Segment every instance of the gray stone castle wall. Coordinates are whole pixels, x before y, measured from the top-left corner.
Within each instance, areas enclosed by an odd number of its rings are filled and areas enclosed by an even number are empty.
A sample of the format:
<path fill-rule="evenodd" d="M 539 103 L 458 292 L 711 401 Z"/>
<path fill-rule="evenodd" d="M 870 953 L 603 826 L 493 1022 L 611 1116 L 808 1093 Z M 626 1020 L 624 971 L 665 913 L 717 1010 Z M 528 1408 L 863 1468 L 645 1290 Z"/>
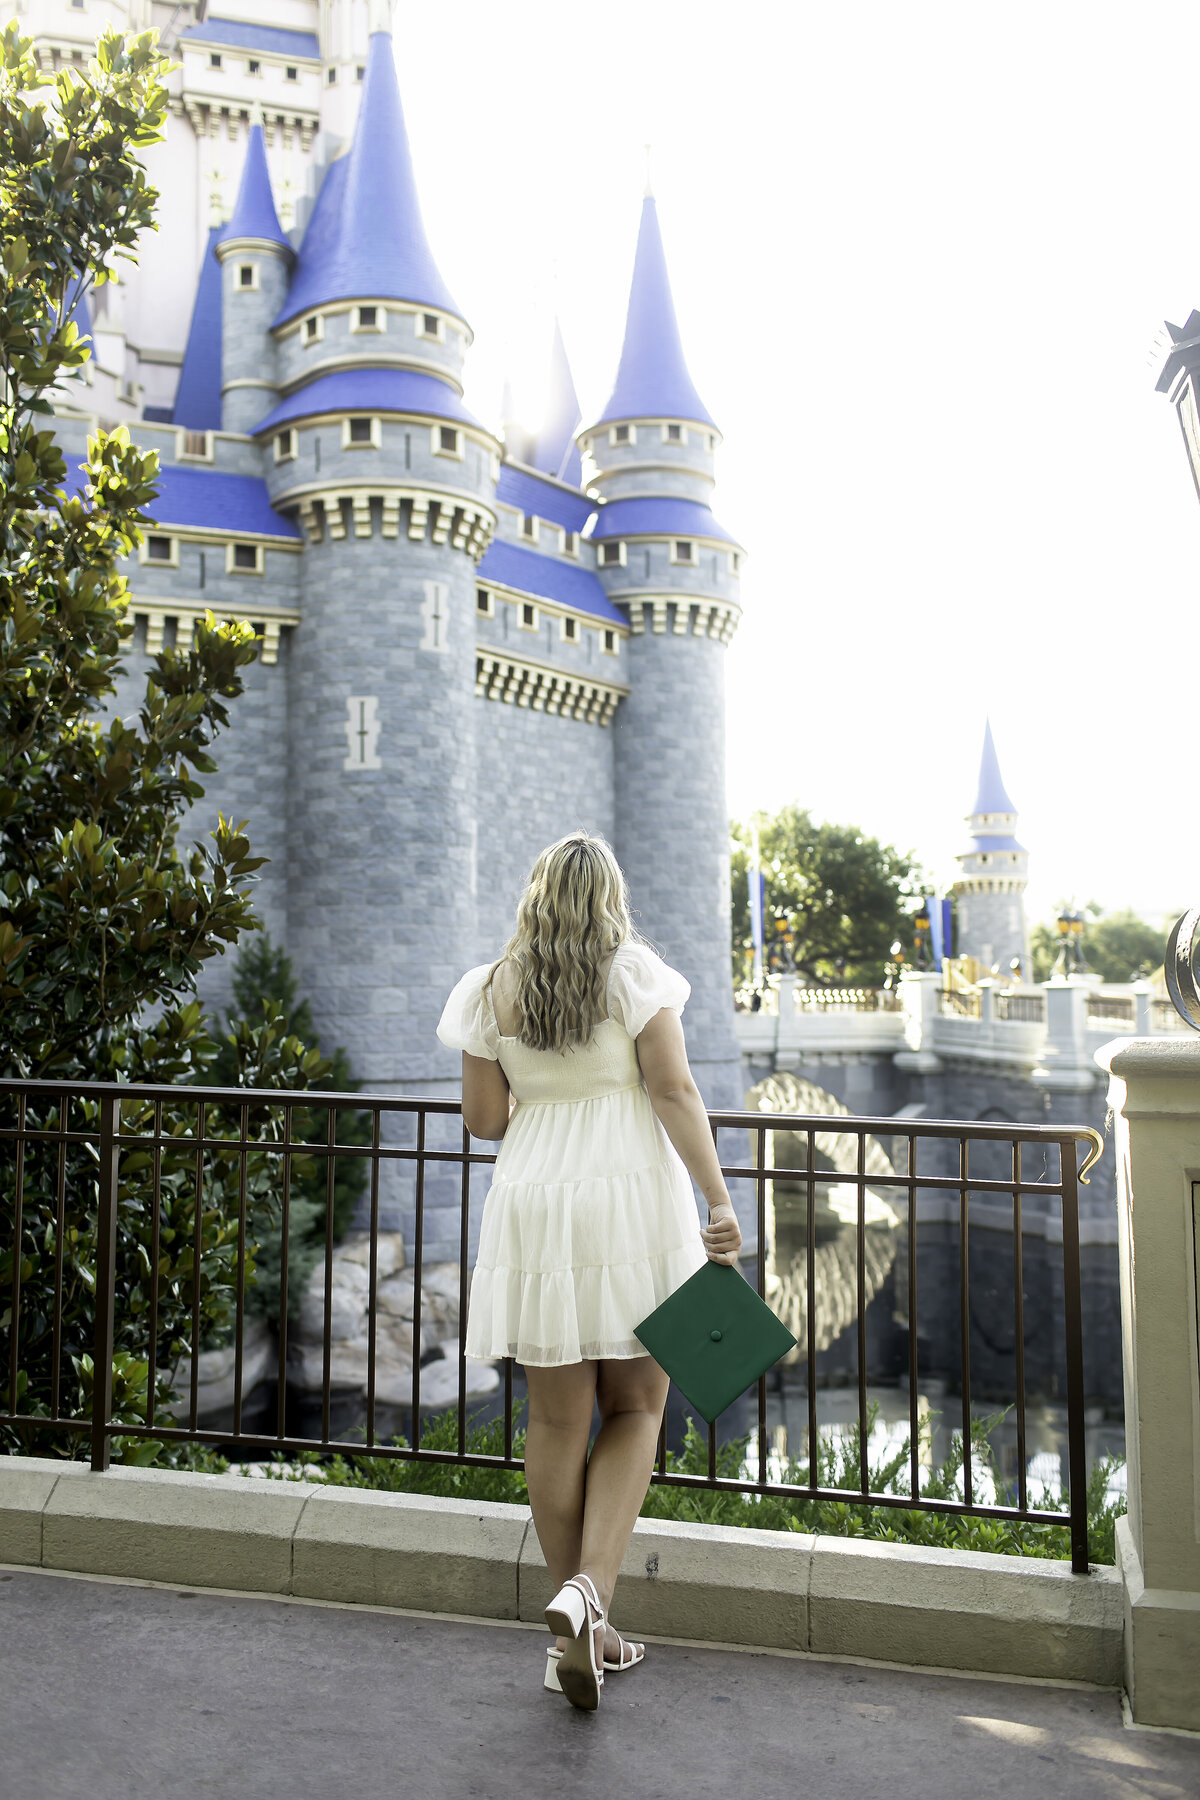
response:
<path fill-rule="evenodd" d="M 580 827 L 614 840 L 613 728 L 501 702 L 477 700 L 475 711 L 477 741 L 478 899 L 475 961 L 485 961 L 497 956 L 513 930 L 517 903 L 534 858 L 544 847 Z"/>

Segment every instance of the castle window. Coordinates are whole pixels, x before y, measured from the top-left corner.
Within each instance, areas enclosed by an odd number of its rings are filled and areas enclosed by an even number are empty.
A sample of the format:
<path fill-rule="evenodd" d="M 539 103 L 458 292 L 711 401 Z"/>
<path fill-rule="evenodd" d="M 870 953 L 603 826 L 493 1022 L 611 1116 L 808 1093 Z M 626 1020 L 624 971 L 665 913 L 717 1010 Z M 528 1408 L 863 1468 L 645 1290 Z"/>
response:
<path fill-rule="evenodd" d="M 296 82 L 298 79 L 298 67 L 289 65 L 285 67 L 285 79 L 289 82 Z"/>
<path fill-rule="evenodd" d="M 981 865 L 986 864 L 989 860 L 988 854 L 982 854 L 979 858 Z"/>
<path fill-rule="evenodd" d="M 328 85 L 335 85 L 337 81 L 337 68 L 332 66 L 327 71 L 326 79 Z"/>
<path fill-rule="evenodd" d="M 694 544 L 692 540 L 675 540 L 672 549 L 671 561 L 677 564 L 693 565 L 696 561 Z"/>
<path fill-rule="evenodd" d="M 249 59 L 247 65 L 248 74 L 252 76 L 257 76 L 261 74 L 261 62 L 256 59 Z"/>
<path fill-rule="evenodd" d="M 365 65 L 358 65 L 356 68 L 356 81 L 360 83 L 365 79 Z"/>
<path fill-rule="evenodd" d="M 261 574 L 263 569 L 261 545 L 247 542 L 234 542 L 227 547 L 226 573 Z"/>
<path fill-rule="evenodd" d="M 628 424 L 619 424 L 610 429 L 610 445 L 627 445 L 636 443 L 636 428 Z"/>
<path fill-rule="evenodd" d="M 614 655 L 619 653 L 619 639 L 615 630 L 606 628 L 603 633 L 603 649 L 605 653 Z"/>
<path fill-rule="evenodd" d="M 525 629 L 536 630 L 538 626 L 537 609 L 532 603 L 524 602 L 521 606 L 521 627 Z"/>
<path fill-rule="evenodd" d="M 214 70 L 220 70 L 222 67 L 222 54 L 218 52 L 210 52 L 210 68 Z"/>
<path fill-rule="evenodd" d="M 178 544 L 176 539 L 168 535 L 158 534 L 149 534 L 141 547 L 141 561 L 163 566 L 178 567 Z"/>
<path fill-rule="evenodd" d="M 523 514 L 521 524 L 521 534 L 523 538 L 533 542 L 538 542 L 538 521 L 535 515 Z"/>
<path fill-rule="evenodd" d="M 71 0 L 72 7 L 76 10 L 84 10 L 85 0 Z"/>
<path fill-rule="evenodd" d="M 482 587 L 476 587 L 476 604 L 477 614 L 488 617 L 494 617 L 494 610 L 493 595 L 489 589 Z"/>
<path fill-rule="evenodd" d="M 274 457 L 276 464 L 295 459 L 297 452 L 297 432 L 292 428 L 287 428 L 276 433 L 274 452 Z"/>
<path fill-rule="evenodd" d="M 717 440 L 716 439 L 716 434 L 710 433 L 708 439 L 708 448 L 710 452 L 715 452 Z"/>
<path fill-rule="evenodd" d="M 383 330 L 386 322 L 386 312 L 374 305 L 358 306 L 354 312 L 352 327 L 353 332 L 375 332 Z"/>
<path fill-rule="evenodd" d="M 435 428 L 434 449 L 435 454 L 461 457 L 462 453 L 460 432 L 457 428 L 443 425 Z"/>
<path fill-rule="evenodd" d="M 247 263 L 238 265 L 238 287 L 242 290 L 257 290 L 259 286 L 258 277 L 258 265 L 254 263 Z"/>
<path fill-rule="evenodd" d="M 378 417 L 362 416 L 353 416 L 343 420 L 342 437 L 342 449 L 354 448 L 381 447 L 381 422 Z"/>
<path fill-rule="evenodd" d="M 577 532 L 564 529 L 562 533 L 562 547 L 563 553 L 572 556 L 577 555 Z"/>
<path fill-rule="evenodd" d="M 420 336 L 437 340 L 441 340 L 444 336 L 443 323 L 439 315 L 431 313 L 416 314 L 417 331 Z"/>
<path fill-rule="evenodd" d="M 626 559 L 624 542 L 605 542 L 600 547 L 600 559 L 602 566 L 624 565 Z"/>
<path fill-rule="evenodd" d="M 687 442 L 683 426 L 676 423 L 668 423 L 663 426 L 663 441 L 665 442 L 681 444 Z"/>
<path fill-rule="evenodd" d="M 305 342 L 310 344 L 319 341 L 323 338 L 323 319 L 321 314 L 314 314 L 304 319 L 303 334 Z"/>
<path fill-rule="evenodd" d="M 740 557 L 739 553 L 735 551 L 730 553 L 730 569 L 732 574 L 737 575 L 740 570 Z"/>
<path fill-rule="evenodd" d="M 180 459 L 190 459 L 211 461 L 213 456 L 212 435 L 206 431 L 183 431 L 178 445 L 177 454 Z"/>
<path fill-rule="evenodd" d="M 562 637 L 564 641 L 573 643 L 578 642 L 578 621 L 573 617 L 563 617 L 562 622 Z"/>

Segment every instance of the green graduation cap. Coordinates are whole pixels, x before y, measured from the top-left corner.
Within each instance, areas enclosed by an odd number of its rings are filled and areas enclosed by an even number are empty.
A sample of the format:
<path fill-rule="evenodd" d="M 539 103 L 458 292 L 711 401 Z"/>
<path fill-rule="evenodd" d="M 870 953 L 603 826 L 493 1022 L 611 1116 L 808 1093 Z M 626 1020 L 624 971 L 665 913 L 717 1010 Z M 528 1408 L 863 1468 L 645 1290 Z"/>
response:
<path fill-rule="evenodd" d="M 706 1421 L 710 1423 L 798 1342 L 734 1266 L 708 1261 L 635 1329 L 635 1335 Z"/>

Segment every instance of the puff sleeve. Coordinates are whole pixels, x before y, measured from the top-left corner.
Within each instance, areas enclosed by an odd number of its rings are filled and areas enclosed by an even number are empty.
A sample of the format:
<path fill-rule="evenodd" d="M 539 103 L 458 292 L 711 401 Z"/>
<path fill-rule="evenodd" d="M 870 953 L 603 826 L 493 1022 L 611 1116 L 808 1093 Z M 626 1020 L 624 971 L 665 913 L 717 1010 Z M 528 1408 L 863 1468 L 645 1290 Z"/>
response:
<path fill-rule="evenodd" d="M 495 1062 L 499 1057 L 499 1034 L 490 1002 L 483 989 L 491 964 L 483 964 L 468 971 L 455 986 L 446 1003 L 437 1028 L 437 1037 L 444 1046 Z"/>
<path fill-rule="evenodd" d="M 623 1025 L 631 1038 L 636 1038 L 655 1014 L 666 1007 L 681 1015 L 691 990 L 688 981 L 646 946 L 635 942 L 627 942 L 619 947 L 613 961 L 609 985 L 610 1003 L 613 1014 Z"/>

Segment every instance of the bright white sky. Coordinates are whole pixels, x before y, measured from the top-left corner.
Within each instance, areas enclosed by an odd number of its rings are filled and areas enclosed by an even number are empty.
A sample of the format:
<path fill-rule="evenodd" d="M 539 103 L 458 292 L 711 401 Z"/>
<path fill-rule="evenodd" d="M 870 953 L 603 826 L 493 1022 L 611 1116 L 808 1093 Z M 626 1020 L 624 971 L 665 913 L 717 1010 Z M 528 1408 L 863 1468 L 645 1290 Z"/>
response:
<path fill-rule="evenodd" d="M 1200 305 L 1200 182 L 1194 72 L 1200 65 L 1200 14 L 1193 6 L 1025 0 L 999 8 L 886 0 L 731 6 L 725 1 L 612 0 L 601 10 L 558 0 L 461 0 L 453 15 L 400 0 L 396 52 L 429 234 L 444 275 L 475 329 L 467 399 L 494 424 L 506 368 L 535 421 L 554 309 L 559 311 L 586 418 L 603 405 L 616 369 L 648 141 L 685 346 L 698 388 L 724 433 L 715 510 L 748 548 L 744 621 L 728 656 L 728 799 L 735 814 L 792 800 L 915 851 L 941 882 L 952 880 L 987 712 L 1031 854 L 1030 916 L 1047 916 L 1062 896 L 1160 915 L 1200 899 L 1192 820 L 1194 709 L 1189 630 L 1200 574 L 1200 514 L 1177 423 L 1147 360 L 1160 323 Z"/>

